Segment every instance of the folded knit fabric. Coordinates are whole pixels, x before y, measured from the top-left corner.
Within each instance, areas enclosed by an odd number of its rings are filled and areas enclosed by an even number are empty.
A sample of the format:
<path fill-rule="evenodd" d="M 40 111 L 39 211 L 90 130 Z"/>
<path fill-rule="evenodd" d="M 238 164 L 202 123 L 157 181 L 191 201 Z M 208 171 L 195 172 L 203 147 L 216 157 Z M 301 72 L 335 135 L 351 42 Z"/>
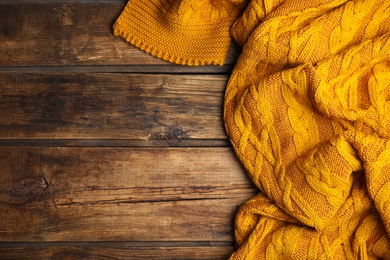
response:
<path fill-rule="evenodd" d="M 147 1 L 130 1 L 114 26 L 114 33 L 154 55 L 178 64 L 221 64 L 226 54 L 230 40 L 225 32 L 230 30 L 233 37 L 242 47 L 242 52 L 233 71 L 226 89 L 224 108 L 224 119 L 228 135 L 238 157 L 259 189 L 259 194 L 241 206 L 235 221 L 235 236 L 237 248 L 230 259 L 390 259 L 390 1 L 368 0 L 309 0 L 230 1 L 224 0 L 185 0 L 179 1 L 151 0 Z M 148 14 L 141 19 L 140 9 Z M 176 48 L 171 46 L 176 41 Z"/>

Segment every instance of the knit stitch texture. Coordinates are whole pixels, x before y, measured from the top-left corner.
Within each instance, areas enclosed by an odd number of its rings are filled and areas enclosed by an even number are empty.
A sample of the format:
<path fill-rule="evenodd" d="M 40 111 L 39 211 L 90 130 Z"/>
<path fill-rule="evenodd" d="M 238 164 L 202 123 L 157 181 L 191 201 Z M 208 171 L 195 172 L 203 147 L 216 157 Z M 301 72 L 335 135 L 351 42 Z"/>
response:
<path fill-rule="evenodd" d="M 224 105 L 224 119 L 227 132 L 236 153 L 253 181 L 259 189 L 259 193 L 239 208 L 235 223 L 235 236 L 237 248 L 230 259 L 390 259 L 390 0 L 254 0 L 250 1 L 206 0 L 151 0 L 147 1 L 130 1 L 114 26 L 115 34 L 156 56 L 175 63 L 191 65 L 210 64 L 222 64 L 230 42 L 229 33 L 242 47 L 242 52 L 233 71 L 226 89 Z M 145 16 L 139 16 L 142 9 Z M 179 43 L 172 47 L 174 41 Z"/>

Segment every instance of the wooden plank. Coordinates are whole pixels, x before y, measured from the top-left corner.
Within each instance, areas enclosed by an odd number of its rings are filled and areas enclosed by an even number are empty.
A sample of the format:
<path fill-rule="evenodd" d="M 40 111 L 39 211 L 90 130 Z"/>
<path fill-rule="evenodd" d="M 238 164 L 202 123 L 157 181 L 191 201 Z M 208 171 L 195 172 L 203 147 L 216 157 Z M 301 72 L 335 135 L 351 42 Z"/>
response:
<path fill-rule="evenodd" d="M 169 66 L 165 65 L 122 65 L 114 66 L 116 65 L 102 66 L 39 66 L 33 67 L 23 66 L 0 66 L 0 72 L 8 72 L 31 73 L 54 73 L 58 72 L 65 73 L 139 73 L 162 74 L 197 74 L 220 75 L 230 75 L 234 66 L 235 65 L 213 66 L 186 66 L 171 64 Z"/>
<path fill-rule="evenodd" d="M 0 114 L 5 116 L 0 117 L 0 139 L 114 139 L 143 140 L 146 145 L 153 145 L 152 140 L 159 140 L 158 146 L 174 144 L 174 140 L 197 139 L 227 139 L 222 120 L 222 107 L 224 91 L 228 77 L 221 75 L 168 75 L 136 74 L 82 73 L 0 73 Z"/>
<path fill-rule="evenodd" d="M 0 8 L 0 66 L 47 66 L 92 65 L 170 65 L 169 63 L 153 57 L 137 49 L 118 37 L 114 37 L 112 33 L 112 26 L 124 7 L 125 3 L 114 3 L 81 3 L 59 4 L 3 4 Z M 233 44 L 225 64 L 234 64 L 237 58 L 238 48 Z"/>
<path fill-rule="evenodd" d="M 0 241 L 22 241 L 26 242 L 59 241 L 232 241 L 233 219 L 237 207 L 256 192 L 230 148 L 169 148 L 161 149 L 141 148 L 137 149 L 121 148 L 0 148 L 0 166 L 2 170 L 0 177 Z"/>
<path fill-rule="evenodd" d="M 152 246 L 134 247 L 130 246 L 124 247 L 109 247 L 101 246 L 97 247 L 87 246 L 55 246 L 49 247 L 39 246 L 29 247 L 21 246 L 19 247 L 0 248 L 0 259 L 30 260 L 37 259 L 65 259 L 69 260 L 90 259 L 96 260 L 105 259 L 149 259 L 162 260 L 203 259 L 208 260 L 227 259 L 234 251 L 234 246 L 209 246 L 165 247 L 150 247 Z"/>
<path fill-rule="evenodd" d="M 120 140 L 112 139 L 42 139 L 37 139 L 33 140 L 27 139 L 15 139 L 1 140 L 0 138 L 0 147 L 27 147 L 25 146 L 34 147 L 230 147 L 231 143 L 226 139 L 168 139 L 146 140 L 130 140 L 118 139 Z"/>

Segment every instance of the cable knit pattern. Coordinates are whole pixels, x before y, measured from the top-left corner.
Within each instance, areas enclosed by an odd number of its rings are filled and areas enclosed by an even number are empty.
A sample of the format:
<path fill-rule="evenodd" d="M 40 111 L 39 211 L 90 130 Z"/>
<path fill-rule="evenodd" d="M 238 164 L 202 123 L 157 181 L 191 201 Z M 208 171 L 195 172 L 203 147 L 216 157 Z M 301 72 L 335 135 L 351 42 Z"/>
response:
<path fill-rule="evenodd" d="M 234 19 L 225 24 L 231 31 L 231 35 L 242 47 L 242 52 L 233 71 L 226 89 L 224 105 L 224 119 L 228 135 L 238 157 L 259 189 L 259 194 L 240 207 L 235 220 L 235 235 L 237 249 L 230 259 L 390 259 L 390 19 L 390 1 L 381 0 L 272 0 L 266 1 L 254 0 L 249 2 L 225 1 L 218 2 L 236 8 Z M 186 6 L 192 12 L 206 10 L 211 14 L 216 6 L 211 0 L 199 1 L 196 6 L 187 4 L 192 1 L 170 1 L 170 5 Z M 208 64 L 219 63 L 200 53 L 196 64 Z M 192 54 L 192 50 L 172 50 L 179 60 L 187 59 L 179 53 Z M 117 31 L 125 31 L 119 24 L 132 23 L 130 17 L 126 17 L 115 27 Z M 166 51 L 163 42 L 152 47 Z M 179 17 L 182 13 L 177 10 L 174 15 Z M 128 5 L 137 5 L 131 0 Z"/>

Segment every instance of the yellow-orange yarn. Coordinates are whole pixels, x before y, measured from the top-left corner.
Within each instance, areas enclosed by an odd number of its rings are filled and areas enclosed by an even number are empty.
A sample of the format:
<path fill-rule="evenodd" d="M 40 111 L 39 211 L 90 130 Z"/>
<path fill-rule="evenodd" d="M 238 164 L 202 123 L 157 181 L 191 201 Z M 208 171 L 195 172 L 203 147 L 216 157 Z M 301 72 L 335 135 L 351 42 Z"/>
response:
<path fill-rule="evenodd" d="M 235 1 L 221 0 L 217 1 L 211 0 L 184 0 L 180 1 L 166 0 L 148 0 L 142 1 L 130 0 L 121 14 L 113 26 L 114 35 L 119 36 L 139 48 L 157 57 L 165 60 L 171 62 L 184 65 L 223 65 L 231 41 L 230 30 L 231 25 L 236 19 L 244 5 L 243 0 Z"/>
<path fill-rule="evenodd" d="M 242 206 L 237 215 L 235 225 L 236 250 L 230 259 L 390 259 L 390 0 L 272 0 L 232 1 L 224 0 L 153 0 L 148 1 L 130 1 L 114 27 L 114 33 L 156 56 L 180 64 L 221 64 L 228 47 L 227 30 L 242 47 L 242 52 L 232 73 L 225 93 L 224 116 L 226 128 L 236 153 L 261 192 Z M 147 18 L 135 18 L 138 8 L 149 14 Z M 152 27 L 144 35 L 135 33 L 146 29 L 145 24 Z M 176 48 L 168 47 L 177 39 Z M 208 45 L 205 40 L 215 38 Z M 174 39 L 166 39 L 167 34 Z"/>

